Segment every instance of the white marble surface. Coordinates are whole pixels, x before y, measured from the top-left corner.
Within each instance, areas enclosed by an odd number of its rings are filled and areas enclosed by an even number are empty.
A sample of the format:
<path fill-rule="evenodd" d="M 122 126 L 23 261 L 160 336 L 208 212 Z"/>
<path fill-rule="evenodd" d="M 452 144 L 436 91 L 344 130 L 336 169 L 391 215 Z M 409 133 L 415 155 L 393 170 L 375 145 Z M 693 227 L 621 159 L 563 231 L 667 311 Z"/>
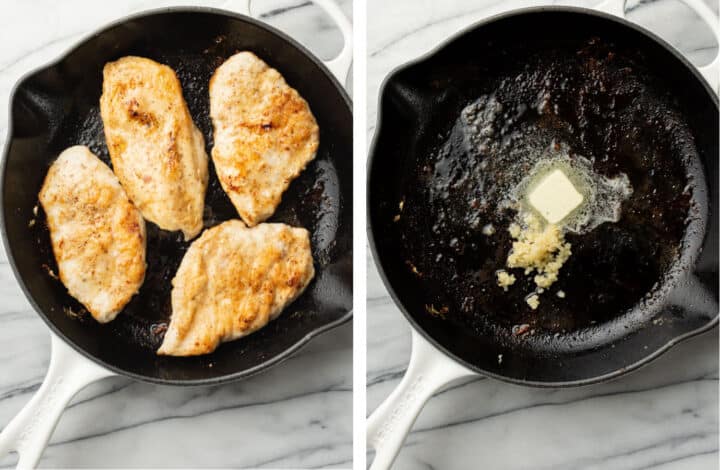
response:
<path fill-rule="evenodd" d="M 352 326 L 347 324 L 315 339 L 293 358 L 266 373 L 235 384 L 205 388 L 178 388 L 147 385 L 124 379 L 111 379 L 92 385 L 80 394 L 63 416 L 40 465 L 44 467 L 116 467 L 350 468 L 352 456 Z M 200 4 L 232 10 L 240 1 L 155 1 L 141 0 L 102 2 L 89 0 L 43 1 L 3 0 L 0 5 L 0 136 L 5 140 L 9 91 L 21 74 L 54 58 L 99 26 L 137 10 L 180 4 Z M 49 361 L 49 335 L 44 323 L 34 313 L 18 287 L 3 251 L 0 256 L 0 424 L 4 426 L 35 392 L 44 376 Z M 255 0 L 253 8 L 255 15 L 295 37 L 321 58 L 331 58 L 341 47 L 341 35 L 319 9 L 302 0 Z M 14 465 L 15 457 L 0 456 L 0 466 Z M 351 0 L 341 1 L 344 11 L 351 16 Z"/>
<path fill-rule="evenodd" d="M 483 379 L 453 387 L 431 399 L 416 424 L 394 466 L 397 470 L 434 469 L 577 469 L 608 470 L 631 469 L 718 469 L 718 334 L 716 330 L 681 344 L 644 369 L 612 383 L 569 390 L 534 390 Z M 549 3 L 537 1 L 449 0 L 440 2 L 431 0 L 369 0 L 368 46 L 368 134 L 371 139 L 374 130 L 378 89 L 384 77 L 395 67 L 432 49 L 445 38 L 487 15 L 516 7 Z M 396 386 L 406 366 L 410 352 L 409 325 L 393 304 L 378 276 L 372 259 L 368 259 L 368 334 L 368 412 L 373 410 Z M 629 2 L 630 18 L 657 32 L 679 48 L 695 63 L 707 63 L 714 52 L 714 41 L 705 26 L 678 2 L 671 0 Z M 594 1 L 562 2 L 589 6 L 599 3 Z M 717 13 L 717 1 L 710 1 L 711 5 Z"/>

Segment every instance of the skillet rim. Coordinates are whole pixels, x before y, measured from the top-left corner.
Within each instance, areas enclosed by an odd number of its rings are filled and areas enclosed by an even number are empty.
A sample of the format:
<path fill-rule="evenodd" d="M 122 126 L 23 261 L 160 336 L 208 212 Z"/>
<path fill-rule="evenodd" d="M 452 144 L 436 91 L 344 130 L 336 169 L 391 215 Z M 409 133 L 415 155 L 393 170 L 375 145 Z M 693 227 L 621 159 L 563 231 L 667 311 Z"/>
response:
<path fill-rule="evenodd" d="M 14 139 L 13 118 L 13 107 L 18 89 L 31 77 L 41 72 L 58 66 L 82 46 L 111 29 L 130 21 L 152 16 L 181 13 L 200 13 L 224 17 L 245 22 L 264 30 L 282 40 L 288 45 L 295 48 L 315 65 L 331 82 L 352 115 L 352 101 L 344 87 L 340 82 L 328 69 L 325 64 L 304 46 L 287 34 L 254 17 L 219 8 L 196 6 L 176 6 L 149 9 L 127 15 L 106 23 L 81 38 L 54 59 L 30 70 L 21 75 L 11 89 L 8 100 L 8 121 L 5 141 L 0 159 L 0 226 L 2 230 L 2 243 L 14 276 L 24 295 L 37 315 L 43 320 L 53 334 L 57 335 L 63 342 L 87 359 L 107 369 L 120 376 L 128 377 L 141 382 L 162 385 L 187 386 L 197 386 L 218 385 L 237 381 L 260 373 L 287 360 L 316 337 L 351 320 L 353 316 L 352 308 L 336 319 L 310 331 L 283 352 L 248 369 L 241 371 L 206 379 L 168 379 L 147 376 L 123 370 L 105 362 L 81 348 L 61 331 L 48 317 L 35 301 L 18 270 L 8 239 L 5 218 L 5 201 L 3 196 L 6 174 L 6 166 L 11 143 Z"/>
<path fill-rule="evenodd" d="M 528 380 L 511 377 L 484 370 L 454 354 L 428 334 L 414 319 L 400 300 L 379 260 L 371 216 L 371 169 L 375 161 L 377 151 L 379 131 L 383 125 L 383 108 L 387 87 L 396 76 L 407 69 L 431 59 L 447 47 L 464 36 L 491 23 L 512 17 L 542 13 L 572 13 L 602 18 L 631 29 L 649 38 L 674 56 L 701 84 L 716 108 L 720 109 L 719 97 L 698 70 L 679 50 L 656 34 L 640 25 L 623 18 L 591 8 L 559 5 L 547 5 L 513 9 L 491 15 L 465 26 L 428 51 L 392 69 L 381 83 L 378 93 L 376 125 L 366 164 L 366 232 L 374 263 L 382 281 L 394 303 L 414 330 L 442 354 L 454 361 L 480 375 L 515 385 L 538 388 L 567 388 L 584 386 L 611 381 L 640 368 L 658 358 L 678 343 L 711 330 L 720 323 L 720 311 L 707 323 L 700 327 L 676 336 L 639 360 L 608 373 L 588 378 L 564 381 L 548 381 Z"/>

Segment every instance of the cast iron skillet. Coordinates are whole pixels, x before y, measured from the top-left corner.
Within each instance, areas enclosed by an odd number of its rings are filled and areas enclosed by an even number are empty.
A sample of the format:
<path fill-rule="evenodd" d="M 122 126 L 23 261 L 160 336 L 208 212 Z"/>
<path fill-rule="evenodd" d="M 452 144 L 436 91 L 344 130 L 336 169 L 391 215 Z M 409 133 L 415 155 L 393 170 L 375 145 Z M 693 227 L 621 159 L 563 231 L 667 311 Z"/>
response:
<path fill-rule="evenodd" d="M 80 353 L 109 371 L 147 382 L 178 385 L 219 384 L 249 376 L 287 358 L 316 335 L 351 319 L 352 297 L 352 103 L 339 82 L 317 58 L 290 37 L 250 17 L 208 8 L 171 8 L 130 16 L 98 31 L 55 62 L 22 78 L 11 96 L 10 129 L 3 162 L 1 184 L 3 238 L 11 266 L 29 301 L 55 334 Z M 56 270 L 42 209 L 34 216 L 38 192 L 49 165 L 65 147 L 82 143 L 109 164 L 99 109 L 103 64 L 129 54 L 148 57 L 173 67 L 179 77 L 192 117 L 204 135 L 208 156 L 213 146 L 212 124 L 209 118 L 208 82 L 215 69 L 228 57 L 240 50 L 250 50 L 282 73 L 308 102 L 320 127 L 320 146 L 316 158 L 284 194 L 281 205 L 269 221 L 305 227 L 310 231 L 316 276 L 306 291 L 276 320 L 254 335 L 222 345 L 210 355 L 187 358 L 160 357 L 155 354 L 170 316 L 170 282 L 188 246 L 180 234 L 162 231 L 148 221 L 147 274 L 143 287 L 114 322 L 98 325 L 49 273 Z M 205 205 L 205 229 L 238 216 L 219 184 L 212 165 Z"/>
<path fill-rule="evenodd" d="M 647 31 L 615 17 L 585 9 L 544 7 L 521 10 L 499 15 L 466 30 L 429 55 L 397 69 L 386 79 L 380 94 L 378 128 L 368 162 L 368 234 L 373 255 L 386 288 L 417 334 L 413 334 L 413 357 L 405 379 L 389 399 L 369 418 L 368 440 L 378 450 L 374 468 L 385 468 L 395 455 L 380 448 L 399 445 L 397 436 L 413 422 L 399 416 L 419 412 L 421 405 L 444 380 L 477 373 L 521 385 L 545 387 L 577 386 L 608 380 L 644 365 L 679 341 L 710 329 L 718 324 L 718 98 L 693 66 L 669 45 Z M 592 42 L 609 45 L 613 53 L 632 55 L 647 82 L 647 92 L 668 97 L 691 132 L 696 151 L 684 146 L 691 169 L 695 210 L 684 232 L 678 258 L 651 294 L 618 311 L 602 311 L 593 322 L 573 327 L 572 318 L 546 318 L 545 325 L 569 324 L 569 328 L 539 329 L 533 334 L 506 334 L 510 330 L 501 317 L 468 308 L 464 313 L 439 312 L 440 303 L 434 305 L 435 315 L 428 313 L 430 301 L 451 297 L 464 280 L 440 273 L 449 253 L 466 262 L 472 240 L 458 237 L 467 250 L 458 254 L 456 239 L 436 264 L 416 262 L 435 254 L 444 237 L 429 229 L 442 219 L 427 199 L 406 200 L 419 184 L 436 185 L 433 157 L 463 108 L 496 87 L 501 77 L 523 71 L 523 66 L 549 50 L 576 51 L 575 47 Z M 583 139 L 577 134 L 583 128 L 575 121 L 574 137 L 565 140 L 585 144 L 582 153 L 600 158 L 604 152 L 621 150 L 604 147 L 610 137 Z M 604 118 L 603 94 L 592 96 L 593 90 L 575 105 L 601 112 L 586 124 L 585 131 Z M 525 307 L 526 312 L 508 311 L 507 316 L 518 323 L 532 322 L 544 313 L 532 313 Z M 563 80 L 548 81 L 553 96 L 563 96 Z M 593 298 L 578 299 L 578 316 L 583 317 L 583 304 L 591 311 Z M 451 360 L 434 359 L 423 338 Z M 665 126 L 669 120 L 663 108 L 655 125 Z M 473 210 L 471 203 L 451 214 L 456 217 Z M 564 133 L 562 117 L 547 125 L 552 133 L 554 124 Z M 574 281 L 561 276 L 559 284 L 572 287 Z M 458 309 L 463 302 L 449 298 L 448 304 Z M 456 159 L 471 158 L 454 148 Z M 466 195 L 456 199 L 460 205 L 472 199 Z M 466 291 L 468 305 L 477 291 Z M 443 367 L 426 366 L 422 363 L 443 363 Z M 632 271 L 641 271 L 640 266 L 625 266 Z M 516 93 L 528 92 L 519 85 Z M 511 245 L 506 239 L 503 254 Z M 482 266 L 483 259 L 471 261 Z"/>
<path fill-rule="evenodd" d="M 133 16 L 100 31 L 54 64 L 25 77 L 16 88 L 12 101 L 11 127 L 2 176 L 2 199 L 4 235 L 10 262 L 30 301 L 50 327 L 78 350 L 111 369 L 140 380 L 183 384 L 224 382 L 254 373 L 287 356 L 312 335 L 348 320 L 351 307 L 352 244 L 351 200 L 352 194 L 351 161 L 352 117 L 349 98 L 320 62 L 291 38 L 251 18 L 207 9 L 178 9 Z M 208 155 L 213 145 L 212 125 L 209 118 L 208 81 L 217 66 L 238 50 L 250 50 L 279 70 L 308 102 L 319 123 L 321 144 L 316 158 L 283 196 L 282 204 L 270 220 L 307 228 L 311 233 L 317 276 L 306 292 L 275 321 L 246 339 L 225 344 L 211 355 L 192 358 L 157 357 L 154 353 L 162 337 L 162 325 L 170 319 L 169 284 L 188 245 L 178 233 L 167 233 L 148 222 L 147 277 L 139 293 L 116 320 L 104 326 L 68 314 L 67 309 L 80 313 L 82 307 L 68 295 L 63 285 L 48 275 L 47 268 L 56 269 L 42 212 L 33 228 L 28 228 L 46 170 L 61 151 L 71 145 L 84 144 L 109 164 L 99 111 L 103 64 L 128 54 L 149 57 L 175 69 L 194 120 L 204 134 Z M 211 176 L 206 198 L 205 228 L 237 217 L 211 166 Z"/>

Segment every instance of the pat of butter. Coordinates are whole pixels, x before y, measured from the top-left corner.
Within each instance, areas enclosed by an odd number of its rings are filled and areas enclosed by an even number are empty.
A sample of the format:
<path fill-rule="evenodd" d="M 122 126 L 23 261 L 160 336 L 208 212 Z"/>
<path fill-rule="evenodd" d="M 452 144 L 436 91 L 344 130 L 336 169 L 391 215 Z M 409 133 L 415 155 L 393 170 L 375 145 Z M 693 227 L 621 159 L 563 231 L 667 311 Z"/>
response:
<path fill-rule="evenodd" d="M 555 169 L 544 177 L 534 188 L 528 196 L 528 200 L 531 206 L 536 210 L 551 224 L 555 224 L 561 221 L 582 203 L 584 199 L 583 195 L 579 193 L 575 187 L 562 170 Z"/>

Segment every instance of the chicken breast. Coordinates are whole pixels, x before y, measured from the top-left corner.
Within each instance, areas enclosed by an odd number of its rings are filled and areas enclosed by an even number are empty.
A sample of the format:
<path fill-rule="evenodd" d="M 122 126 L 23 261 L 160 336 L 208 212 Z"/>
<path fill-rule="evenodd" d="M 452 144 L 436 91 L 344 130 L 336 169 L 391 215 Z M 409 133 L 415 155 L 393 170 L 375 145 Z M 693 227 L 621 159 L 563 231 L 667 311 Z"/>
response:
<path fill-rule="evenodd" d="M 200 355 L 214 351 L 221 342 L 230 341 L 253 333 L 280 315 L 284 308 L 301 294 L 314 276 L 314 270 L 308 230 L 280 224 L 262 224 L 248 229 L 240 220 L 231 220 L 205 231 L 188 249 L 172 282 L 173 287 L 171 295 L 172 317 L 158 354 L 178 356 Z"/>
<path fill-rule="evenodd" d="M 146 268 L 145 258 L 146 246 L 145 222 L 140 213 L 132 204 L 113 172 L 85 146 L 73 146 L 62 152 L 49 169 L 39 195 L 39 199 L 46 214 L 53 252 L 57 263 L 60 279 L 72 296 L 82 303 L 98 322 L 105 323 L 113 320 L 139 289 L 143 282 Z"/>
<path fill-rule="evenodd" d="M 271 216 L 280 202 L 283 193 L 309 162 L 315 158 L 319 143 L 319 129 L 306 101 L 296 91 L 287 84 L 281 74 L 250 52 L 240 52 L 227 59 L 215 72 L 209 83 L 210 112 L 214 127 L 214 144 L 212 156 L 220 182 L 242 219 L 249 226 L 256 225 Z"/>
<path fill-rule="evenodd" d="M 182 230 L 186 240 L 194 238 L 202 229 L 204 201 L 208 180 L 208 159 L 204 146 L 204 138 L 193 122 L 182 94 L 181 84 L 171 68 L 148 59 L 139 57 L 125 57 L 105 65 L 103 87 L 100 105 L 106 139 L 114 170 L 130 198 L 146 219 L 169 231 Z"/>

